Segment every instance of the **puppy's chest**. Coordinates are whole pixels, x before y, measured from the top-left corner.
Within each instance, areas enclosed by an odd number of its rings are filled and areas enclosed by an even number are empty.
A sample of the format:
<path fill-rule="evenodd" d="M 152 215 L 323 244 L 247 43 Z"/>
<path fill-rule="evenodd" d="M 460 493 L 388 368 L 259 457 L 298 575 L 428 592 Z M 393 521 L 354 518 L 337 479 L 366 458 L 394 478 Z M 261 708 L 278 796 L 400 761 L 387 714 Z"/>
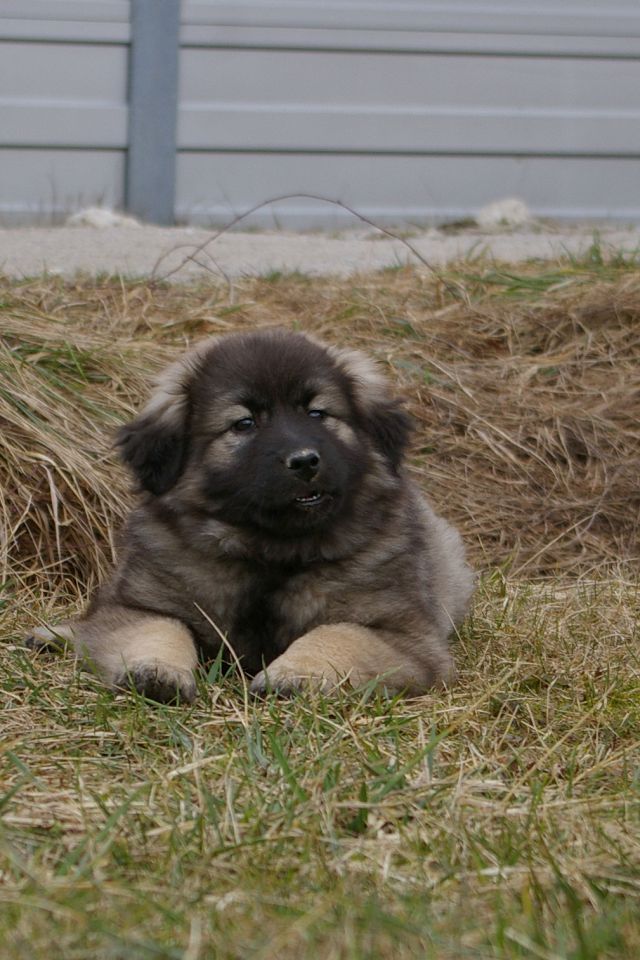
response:
<path fill-rule="evenodd" d="M 314 572 L 297 573 L 277 568 L 258 568 L 238 578 L 235 595 L 226 615 L 230 642 L 249 673 L 257 671 L 287 648 L 292 642 L 325 617 L 331 591 L 325 579 Z"/>

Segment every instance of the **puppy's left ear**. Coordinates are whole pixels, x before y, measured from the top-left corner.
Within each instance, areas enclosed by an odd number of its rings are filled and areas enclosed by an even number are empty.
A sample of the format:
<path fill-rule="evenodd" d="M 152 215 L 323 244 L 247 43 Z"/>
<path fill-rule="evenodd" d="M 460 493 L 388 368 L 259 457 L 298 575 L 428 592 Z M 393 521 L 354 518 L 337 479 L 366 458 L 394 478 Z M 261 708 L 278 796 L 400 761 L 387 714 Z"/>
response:
<path fill-rule="evenodd" d="M 368 431 L 378 448 L 388 460 L 394 471 L 398 471 L 408 446 L 413 425 L 411 417 L 403 410 L 399 401 L 395 399 L 388 399 L 372 404 L 365 412 L 365 419 Z"/>
<path fill-rule="evenodd" d="M 376 363 L 358 350 L 330 348 L 330 352 L 350 379 L 353 385 L 356 399 L 365 429 L 377 448 L 385 457 L 394 471 L 398 471 L 408 445 L 413 425 L 412 419 L 403 408 L 400 400 L 392 396 L 388 382 L 379 369 Z"/>

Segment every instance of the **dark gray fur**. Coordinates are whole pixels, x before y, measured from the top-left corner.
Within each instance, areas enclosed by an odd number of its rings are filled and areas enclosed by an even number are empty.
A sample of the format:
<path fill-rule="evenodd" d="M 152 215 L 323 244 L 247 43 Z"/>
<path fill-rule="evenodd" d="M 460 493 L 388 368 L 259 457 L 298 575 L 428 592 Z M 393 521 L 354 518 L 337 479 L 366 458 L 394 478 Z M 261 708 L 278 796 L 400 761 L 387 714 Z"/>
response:
<path fill-rule="evenodd" d="M 329 347 L 303 335 L 273 330 L 231 336 L 206 342 L 169 369 L 145 410 L 119 434 L 121 452 L 137 479 L 142 495 L 123 532 L 120 561 L 113 575 L 93 600 L 85 618 L 71 625 L 77 649 L 115 686 L 127 673 L 102 665 L 114 627 L 131 621 L 132 639 L 140 618 L 158 615 L 186 625 L 202 658 L 215 656 L 225 636 L 246 672 L 254 676 L 309 631 L 326 625 L 351 624 L 369 628 L 404 665 L 402 686 L 417 692 L 452 675 L 448 636 L 467 611 L 473 580 L 458 533 L 432 510 L 402 465 L 411 422 L 373 363 L 355 351 Z M 180 682 L 158 680 L 153 663 L 135 666 L 134 686 L 159 699 L 194 696 L 186 673 Z M 287 457 L 299 449 L 318 452 L 319 471 L 311 479 L 286 467 Z M 323 417 L 312 408 L 318 397 L 327 403 Z M 307 506 L 305 497 L 319 498 L 319 506 Z"/>

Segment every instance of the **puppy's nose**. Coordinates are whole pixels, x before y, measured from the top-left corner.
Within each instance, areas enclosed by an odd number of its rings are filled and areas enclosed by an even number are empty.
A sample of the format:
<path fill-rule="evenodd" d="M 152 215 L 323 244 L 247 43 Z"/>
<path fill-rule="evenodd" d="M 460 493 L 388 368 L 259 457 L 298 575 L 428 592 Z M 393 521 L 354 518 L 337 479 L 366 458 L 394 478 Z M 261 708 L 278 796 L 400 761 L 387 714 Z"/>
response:
<path fill-rule="evenodd" d="M 295 452 L 289 455 L 286 460 L 287 467 L 293 471 L 300 477 L 305 480 L 310 480 L 317 474 L 320 464 L 320 457 L 318 452 L 312 449 L 304 449 Z"/>

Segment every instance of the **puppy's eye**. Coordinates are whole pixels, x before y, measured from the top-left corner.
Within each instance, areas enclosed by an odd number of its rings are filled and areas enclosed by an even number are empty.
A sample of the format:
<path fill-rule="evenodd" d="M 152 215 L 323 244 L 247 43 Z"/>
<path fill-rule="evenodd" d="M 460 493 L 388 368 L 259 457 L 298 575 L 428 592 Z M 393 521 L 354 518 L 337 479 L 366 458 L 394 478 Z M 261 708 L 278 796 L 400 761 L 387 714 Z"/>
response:
<path fill-rule="evenodd" d="M 234 423 L 232 429 L 236 432 L 245 432 L 253 429 L 256 425 L 254 418 L 250 417 L 244 417 Z"/>
<path fill-rule="evenodd" d="M 318 409 L 311 409 L 307 411 L 308 416 L 314 419 L 319 419 L 317 420 L 323 419 L 327 416 L 326 411 Z"/>

